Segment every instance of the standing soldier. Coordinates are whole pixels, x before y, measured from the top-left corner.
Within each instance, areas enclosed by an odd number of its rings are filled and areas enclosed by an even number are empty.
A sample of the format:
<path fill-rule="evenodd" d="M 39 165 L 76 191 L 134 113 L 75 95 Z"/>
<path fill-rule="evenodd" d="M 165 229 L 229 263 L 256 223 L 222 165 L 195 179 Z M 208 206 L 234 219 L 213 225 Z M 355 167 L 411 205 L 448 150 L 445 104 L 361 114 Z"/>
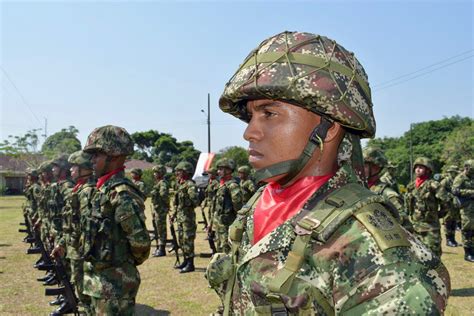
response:
<path fill-rule="evenodd" d="M 138 168 L 133 168 L 131 171 L 131 175 L 133 184 L 135 184 L 135 186 L 139 188 L 139 189 L 145 197 L 145 200 L 147 195 L 145 183 L 141 180 L 143 173 L 142 169 Z"/>
<path fill-rule="evenodd" d="M 384 182 L 380 176 L 382 170 L 387 164 L 387 158 L 381 149 L 371 147 L 367 147 L 363 152 L 364 164 L 364 169 L 368 184 L 369 189 L 376 194 L 384 196 L 392 203 L 396 210 L 396 216 L 399 220 L 400 224 L 408 230 L 408 231 L 413 232 L 413 228 L 410 222 L 404 206 L 403 199 L 392 187 L 390 183 Z"/>
<path fill-rule="evenodd" d="M 25 195 L 27 199 L 27 203 L 25 209 L 25 220 L 28 221 L 29 227 L 33 228 L 34 221 L 37 217 L 38 206 L 41 193 L 41 186 L 38 181 L 38 171 L 33 169 L 27 169 L 27 179 L 28 187 L 25 192 Z"/>
<path fill-rule="evenodd" d="M 396 166 L 392 162 L 388 161 L 385 167 L 386 171 L 380 178 L 382 182 L 383 182 L 389 185 L 393 190 L 399 194 L 401 194 L 400 193 L 397 180 L 395 175 L 396 171 Z"/>
<path fill-rule="evenodd" d="M 354 55 L 332 40 L 322 36 L 298 32 L 283 32 L 266 40 L 250 53 L 227 84 L 219 102 L 221 109 L 248 123 L 243 137 L 249 142 L 249 161 L 256 170 L 255 179 L 267 182 L 240 211 L 230 230 L 229 236 L 232 242 L 232 255 L 215 254 L 206 273 L 210 285 L 221 294 L 224 302 L 224 314 L 304 315 L 421 314 L 440 314 L 444 311 L 450 289 L 449 274 L 439 259 L 397 223 L 386 207 L 386 199 L 364 188 L 364 175 L 360 137 L 371 137 L 376 133 L 370 91 L 365 71 Z"/>
<path fill-rule="evenodd" d="M 238 211 L 240 210 L 243 204 L 242 201 L 242 192 L 239 185 L 233 177 L 232 174 L 235 169 L 235 163 L 232 159 L 226 158 L 221 158 L 216 164 L 218 174 L 220 178 L 219 188 L 217 190 L 214 200 L 214 214 L 209 231 L 215 231 L 216 235 L 216 248 L 217 252 L 230 253 L 230 246 L 228 241 L 229 233 L 229 227 L 235 219 Z"/>
<path fill-rule="evenodd" d="M 163 165 L 153 166 L 153 172 L 155 180 L 155 184 L 151 192 L 152 208 L 152 213 L 157 243 L 157 247 L 152 256 L 157 257 L 161 257 L 167 255 L 165 250 L 167 235 L 167 223 L 166 219 L 169 209 L 169 186 L 168 182 L 164 177 L 166 174 L 166 169 Z"/>
<path fill-rule="evenodd" d="M 252 196 L 256 191 L 256 187 L 254 182 L 253 181 L 250 177 L 250 167 L 246 166 L 240 166 L 238 169 L 238 173 L 240 180 L 240 185 L 242 193 L 242 204 L 245 204 Z"/>
<path fill-rule="evenodd" d="M 463 244 L 465 253 L 464 259 L 470 262 L 474 262 L 474 160 L 470 159 L 464 163 L 464 171 L 455 178 L 452 185 L 452 191 L 459 199 L 461 207 L 461 224 Z"/>
<path fill-rule="evenodd" d="M 209 224 L 213 223 L 211 221 L 213 216 L 214 204 L 214 198 L 216 193 L 219 186 L 219 182 L 217 179 L 217 170 L 213 167 L 212 166 L 207 172 L 209 176 L 208 183 L 205 190 L 205 198 L 202 204 L 202 208 L 208 207 L 208 214 Z"/>
<path fill-rule="evenodd" d="M 149 257 L 150 249 L 150 238 L 145 224 L 144 205 L 144 197 L 141 192 L 124 174 L 124 163 L 127 156 L 132 154 L 134 145 L 132 138 L 126 130 L 120 127 L 108 125 L 94 129 L 88 138 L 83 151 L 91 154 L 94 173 L 97 178 L 96 191 L 92 197 L 91 208 L 91 215 L 87 220 L 84 236 L 84 294 L 91 296 L 91 303 L 92 313 L 98 315 L 134 315 L 135 300 L 140 284 L 140 274 L 136 267 L 141 264 Z"/>
<path fill-rule="evenodd" d="M 413 226 L 416 237 L 421 241 L 435 254 L 440 258 L 442 253 L 441 246 L 441 242 L 440 223 L 438 214 L 439 202 L 438 195 L 439 183 L 431 178 L 433 171 L 433 165 L 430 159 L 423 157 L 418 157 L 414 163 L 414 170 L 416 178 L 414 182 L 410 183 L 407 187 L 407 192 L 405 198 L 405 205 L 407 210 L 410 215 L 410 220 Z"/>
<path fill-rule="evenodd" d="M 194 242 L 196 235 L 197 226 L 196 221 L 195 207 L 197 207 L 199 203 L 197 187 L 191 179 L 194 169 L 191 163 L 184 161 L 177 164 L 175 169 L 177 177 L 177 187 L 174 199 L 174 211 L 170 217 L 171 226 L 176 219 L 178 230 L 178 237 L 184 258 L 183 262 L 174 268 L 180 269 L 180 273 L 187 273 L 195 270 L 194 263 Z"/>
<path fill-rule="evenodd" d="M 459 219 L 459 209 L 456 198 L 452 192 L 452 185 L 454 179 L 458 173 L 457 166 L 451 165 L 446 169 L 446 173 L 443 178 L 440 182 L 438 195 L 442 201 L 440 206 L 440 210 L 445 214 L 444 218 L 444 222 L 446 237 L 446 245 L 449 247 L 457 247 L 458 245 L 455 239 L 456 224 Z"/>

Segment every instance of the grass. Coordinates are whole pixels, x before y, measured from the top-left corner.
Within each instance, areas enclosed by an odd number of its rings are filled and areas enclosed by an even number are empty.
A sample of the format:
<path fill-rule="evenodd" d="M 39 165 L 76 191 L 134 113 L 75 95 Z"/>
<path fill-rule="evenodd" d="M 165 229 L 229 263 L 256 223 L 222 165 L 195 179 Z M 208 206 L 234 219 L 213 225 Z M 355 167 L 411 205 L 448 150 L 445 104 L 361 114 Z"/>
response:
<path fill-rule="evenodd" d="M 35 255 L 26 255 L 27 244 L 21 242 L 25 234 L 18 232 L 18 223 L 22 221 L 21 208 L 24 198 L 20 196 L 0 197 L 0 315 L 44 315 L 49 313 L 53 308 L 47 305 L 52 298 L 44 297 L 44 287 L 35 279 L 44 274 L 31 267 L 39 256 Z M 137 315 L 207 315 L 215 310 L 219 302 L 218 298 L 212 290 L 207 287 L 207 282 L 204 278 L 204 271 L 209 259 L 198 257 L 195 262 L 197 271 L 193 273 L 183 274 L 172 268 L 175 260 L 173 255 L 162 258 L 150 258 L 139 267 L 142 281 L 137 300 Z M 463 252 L 461 247 L 456 248 L 443 248 L 443 261 L 451 274 L 452 291 L 446 315 L 474 315 L 474 264 L 463 261 Z M 196 254 L 208 253 L 209 249 L 201 224 L 199 224 L 196 242 Z M 151 227 L 151 217 L 149 204 L 147 204 L 147 226 Z M 460 241 L 460 236 L 458 232 L 456 240 Z"/>

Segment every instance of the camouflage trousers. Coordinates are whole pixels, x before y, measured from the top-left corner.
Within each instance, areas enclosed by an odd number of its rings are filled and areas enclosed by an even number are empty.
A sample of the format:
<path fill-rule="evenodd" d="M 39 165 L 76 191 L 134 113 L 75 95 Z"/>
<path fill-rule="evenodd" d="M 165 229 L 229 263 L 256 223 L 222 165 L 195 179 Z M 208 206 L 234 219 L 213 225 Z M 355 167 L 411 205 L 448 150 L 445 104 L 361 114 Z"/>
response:
<path fill-rule="evenodd" d="M 92 315 L 91 306 L 91 297 L 87 295 L 83 294 L 84 280 L 84 273 L 83 269 L 84 261 L 80 259 L 74 259 L 70 258 L 70 264 L 72 273 L 71 274 L 71 281 L 75 288 L 77 297 L 81 303 L 84 308 L 86 315 Z"/>
<path fill-rule="evenodd" d="M 448 235 L 454 235 L 455 233 L 456 227 L 456 223 L 460 221 L 460 210 L 457 208 L 450 207 L 452 208 L 447 209 L 447 212 L 445 217 L 444 218 L 444 224 L 447 236 Z"/>
<path fill-rule="evenodd" d="M 441 258 L 442 251 L 441 246 L 441 234 L 439 228 L 438 230 L 428 231 L 419 232 L 415 232 L 414 235 L 429 249 L 437 256 Z"/>
<path fill-rule="evenodd" d="M 470 248 L 474 248 L 474 203 L 470 203 L 472 204 L 466 206 L 461 209 L 461 227 L 463 239 L 463 243 L 464 247 Z"/>
<path fill-rule="evenodd" d="M 109 299 L 91 297 L 92 315 L 101 315 L 112 316 L 117 315 L 124 316 L 135 315 L 135 298 L 120 298 L 122 299 L 114 298 L 107 298 Z"/>
<path fill-rule="evenodd" d="M 191 258 L 195 256 L 194 249 L 194 242 L 196 235 L 197 226 L 196 221 L 196 216 L 194 210 L 190 211 L 189 210 L 177 216 L 177 230 L 179 243 L 181 248 L 183 252 L 183 255 L 185 259 Z"/>
<path fill-rule="evenodd" d="M 229 226 L 217 221 L 215 221 L 213 225 L 213 229 L 216 233 L 216 238 L 215 242 L 216 246 L 216 249 L 218 253 L 230 253 L 231 248 L 228 240 L 229 236 Z"/>
<path fill-rule="evenodd" d="M 154 227 L 156 231 L 157 237 L 157 241 L 158 245 L 162 245 L 163 247 L 166 243 L 167 235 L 167 221 L 166 221 L 168 210 L 166 209 L 160 209 L 154 206 L 152 214 L 153 217 Z"/>

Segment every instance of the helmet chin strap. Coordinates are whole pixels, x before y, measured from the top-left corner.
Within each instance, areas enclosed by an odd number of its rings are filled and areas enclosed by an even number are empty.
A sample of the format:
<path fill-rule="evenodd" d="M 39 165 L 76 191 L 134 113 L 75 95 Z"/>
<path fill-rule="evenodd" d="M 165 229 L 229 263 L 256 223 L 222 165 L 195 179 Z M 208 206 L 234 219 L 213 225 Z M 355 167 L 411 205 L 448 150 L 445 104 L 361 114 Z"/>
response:
<path fill-rule="evenodd" d="M 323 144 L 327 134 L 328 129 L 332 126 L 333 123 L 324 117 L 321 117 L 321 122 L 314 128 L 306 145 L 303 151 L 297 159 L 280 162 L 267 167 L 260 169 L 255 172 L 255 178 L 257 182 L 280 175 L 285 174 L 287 175 L 277 182 L 284 184 L 288 183 L 291 180 L 303 169 L 311 158 L 316 149 L 319 148 L 323 149 Z"/>

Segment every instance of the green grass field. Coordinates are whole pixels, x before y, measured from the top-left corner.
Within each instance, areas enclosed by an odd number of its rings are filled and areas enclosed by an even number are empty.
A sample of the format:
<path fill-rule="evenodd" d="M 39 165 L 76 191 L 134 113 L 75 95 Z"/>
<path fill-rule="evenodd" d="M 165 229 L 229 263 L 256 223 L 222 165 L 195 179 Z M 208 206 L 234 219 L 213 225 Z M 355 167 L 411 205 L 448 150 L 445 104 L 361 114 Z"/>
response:
<path fill-rule="evenodd" d="M 19 197 L 0 197 L 0 315 L 47 315 L 52 309 L 47 303 L 53 298 L 44 296 L 44 287 L 35 279 L 44 274 L 31 267 L 39 256 L 24 254 L 29 245 L 22 242 L 24 234 L 18 232 L 19 222 L 23 221 L 20 209 L 24 199 Z M 137 300 L 137 315 L 207 315 L 215 310 L 219 301 L 213 291 L 207 287 L 207 283 L 204 277 L 204 271 L 209 258 L 196 258 L 196 273 L 181 274 L 172 267 L 175 260 L 174 256 L 169 255 L 164 258 L 150 258 L 143 265 L 139 266 L 142 281 Z M 443 260 L 451 274 L 452 290 L 446 315 L 474 315 L 474 265 L 463 260 L 461 247 L 456 248 L 443 248 Z M 198 225 L 198 233 L 196 241 L 196 254 L 209 253 L 208 244 L 204 239 L 205 235 L 202 229 L 202 225 Z M 151 227 L 151 218 L 149 205 L 147 205 L 148 226 Z M 457 240 L 461 238 L 458 233 Z"/>

